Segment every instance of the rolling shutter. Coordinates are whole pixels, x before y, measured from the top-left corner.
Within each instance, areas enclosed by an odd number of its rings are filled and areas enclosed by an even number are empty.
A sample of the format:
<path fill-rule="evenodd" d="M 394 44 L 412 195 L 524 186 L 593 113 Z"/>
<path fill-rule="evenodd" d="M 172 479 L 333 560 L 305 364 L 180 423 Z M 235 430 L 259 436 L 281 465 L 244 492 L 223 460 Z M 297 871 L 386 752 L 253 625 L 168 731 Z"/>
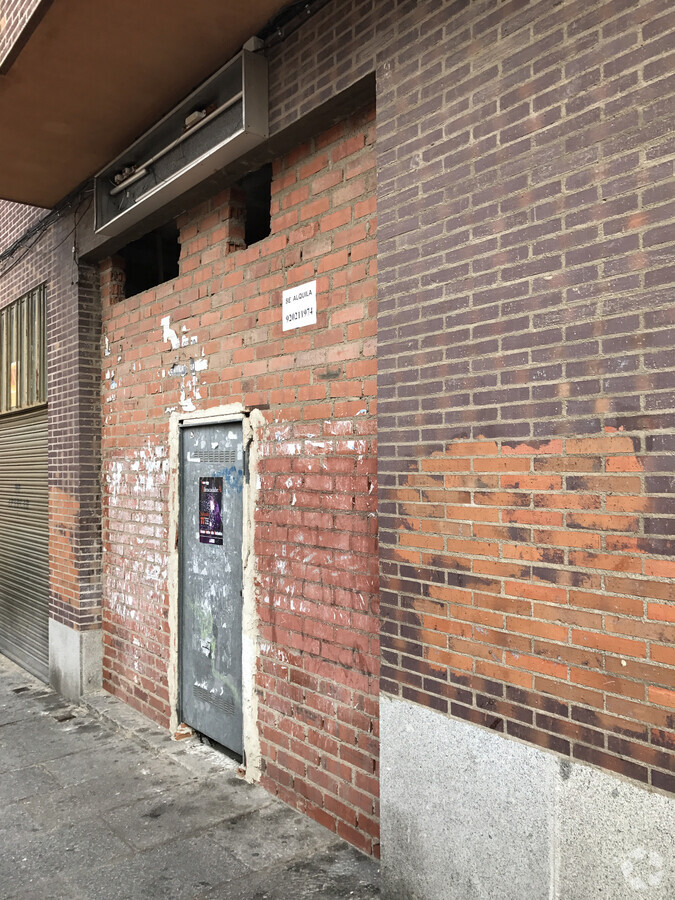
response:
<path fill-rule="evenodd" d="M 0 651 L 41 679 L 49 680 L 48 624 L 48 598 L 49 594 L 48 553 L 47 407 L 0 416 Z"/>

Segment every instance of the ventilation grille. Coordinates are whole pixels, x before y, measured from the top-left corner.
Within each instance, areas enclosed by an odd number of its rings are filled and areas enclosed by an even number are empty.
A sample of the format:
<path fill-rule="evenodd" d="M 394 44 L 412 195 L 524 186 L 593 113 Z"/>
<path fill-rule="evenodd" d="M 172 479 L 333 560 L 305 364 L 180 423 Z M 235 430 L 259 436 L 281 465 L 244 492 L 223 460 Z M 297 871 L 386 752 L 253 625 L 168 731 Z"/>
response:
<path fill-rule="evenodd" d="M 193 687 L 193 696 L 195 700 L 208 703 L 211 706 L 227 715 L 234 715 L 235 711 L 235 706 L 234 699 L 231 693 L 226 688 L 224 694 L 216 694 L 196 684 Z"/>
<path fill-rule="evenodd" d="M 225 450 L 210 450 L 208 451 L 198 451 L 201 463 L 221 467 L 237 465 L 236 450 L 223 451 Z"/>
<path fill-rule="evenodd" d="M 268 135 L 267 61 L 263 56 L 243 50 L 214 75 L 205 82 L 95 177 L 95 231 L 106 236 L 118 235 L 169 204 L 180 199 L 189 191 L 259 145 Z"/>

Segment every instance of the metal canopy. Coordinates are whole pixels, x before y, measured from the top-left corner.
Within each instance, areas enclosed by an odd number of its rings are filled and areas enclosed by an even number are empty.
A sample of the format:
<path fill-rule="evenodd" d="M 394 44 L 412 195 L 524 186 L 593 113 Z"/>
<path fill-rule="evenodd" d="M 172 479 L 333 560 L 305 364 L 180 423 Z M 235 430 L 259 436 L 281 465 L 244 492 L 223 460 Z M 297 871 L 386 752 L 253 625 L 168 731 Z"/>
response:
<path fill-rule="evenodd" d="M 104 166 L 194 88 L 228 60 L 288 2 L 283 0 L 250 0 L 246 3 L 200 0 L 198 4 L 187 4 L 184 0 L 92 2 L 88 0 L 53 0 L 37 20 L 33 32 L 14 56 L 6 73 L 0 76 L 0 198 L 49 208 Z"/>

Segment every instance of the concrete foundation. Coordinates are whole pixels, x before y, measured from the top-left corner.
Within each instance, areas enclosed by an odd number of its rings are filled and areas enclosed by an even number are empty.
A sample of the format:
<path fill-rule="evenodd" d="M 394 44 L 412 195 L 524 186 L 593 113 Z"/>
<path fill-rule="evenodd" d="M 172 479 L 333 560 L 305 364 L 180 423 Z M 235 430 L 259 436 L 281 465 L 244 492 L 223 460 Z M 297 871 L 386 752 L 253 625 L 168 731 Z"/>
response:
<path fill-rule="evenodd" d="M 49 630 L 50 683 L 54 689 L 70 700 L 77 700 L 83 695 L 101 688 L 102 680 L 102 638 L 100 629 L 87 631 L 76 631 L 57 621 L 50 619 Z"/>
<path fill-rule="evenodd" d="M 383 895 L 390 900 L 581 900 L 596 896 L 605 900 L 626 900 L 631 897 L 664 900 L 675 896 L 675 800 L 630 782 L 410 703 L 383 696 L 380 702 L 381 726 L 381 794 Z"/>

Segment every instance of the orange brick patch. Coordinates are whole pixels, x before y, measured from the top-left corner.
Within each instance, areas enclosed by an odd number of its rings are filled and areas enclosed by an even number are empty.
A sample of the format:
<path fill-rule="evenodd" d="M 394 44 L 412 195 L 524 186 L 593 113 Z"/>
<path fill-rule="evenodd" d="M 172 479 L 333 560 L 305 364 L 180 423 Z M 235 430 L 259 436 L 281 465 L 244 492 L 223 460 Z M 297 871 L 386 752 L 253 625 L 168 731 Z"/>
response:
<path fill-rule="evenodd" d="M 395 502 L 399 526 L 389 559 L 398 566 L 400 605 L 387 593 L 384 598 L 382 689 L 516 737 L 670 790 L 675 740 L 675 655 L 675 597 L 673 543 L 668 538 L 674 510 L 646 490 L 645 472 L 650 466 L 639 439 L 618 431 L 599 436 L 526 443 L 484 440 L 451 442 L 443 452 L 419 460 L 417 470 L 401 477 L 401 486 L 385 493 Z"/>

